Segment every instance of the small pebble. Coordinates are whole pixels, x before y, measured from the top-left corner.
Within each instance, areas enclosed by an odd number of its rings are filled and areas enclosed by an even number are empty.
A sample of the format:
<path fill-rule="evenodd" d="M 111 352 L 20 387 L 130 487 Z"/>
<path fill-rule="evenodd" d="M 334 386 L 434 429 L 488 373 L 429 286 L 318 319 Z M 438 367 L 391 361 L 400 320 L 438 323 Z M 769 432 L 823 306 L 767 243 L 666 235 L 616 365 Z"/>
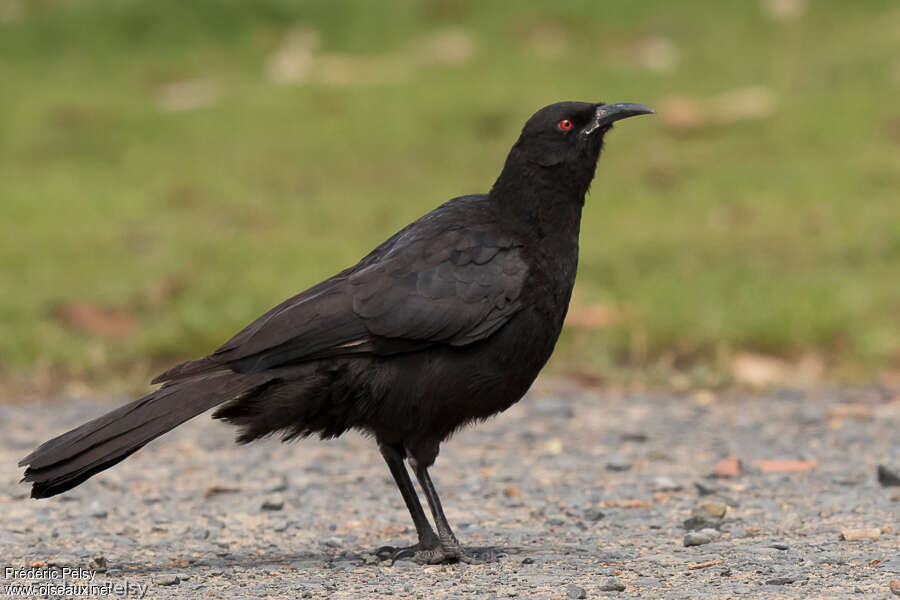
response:
<path fill-rule="evenodd" d="M 598 521 L 604 518 L 605 514 L 600 510 L 591 508 L 592 509 L 586 509 L 583 514 L 585 520 L 589 521 L 594 522 Z"/>
<path fill-rule="evenodd" d="M 707 515 L 714 518 L 720 519 L 724 517 L 727 511 L 727 505 L 720 503 L 704 503 L 700 508 L 701 511 Z"/>
<path fill-rule="evenodd" d="M 529 557 L 525 557 L 521 562 L 523 564 L 534 564 L 534 559 Z"/>
<path fill-rule="evenodd" d="M 653 490 L 659 492 L 672 492 L 681 491 L 683 487 L 670 478 L 665 476 L 655 477 L 653 481 Z"/>
<path fill-rule="evenodd" d="M 900 486 L 900 473 L 889 468 L 883 465 L 879 465 L 877 469 L 877 477 L 880 484 L 885 487 L 892 486 Z"/>
<path fill-rule="evenodd" d="M 284 505 L 284 500 L 280 497 L 276 496 L 265 500 L 261 506 L 261 510 L 270 511 L 278 511 L 282 510 Z"/>
<path fill-rule="evenodd" d="M 799 514 L 795 512 L 792 512 L 785 516 L 778 524 L 778 529 L 783 532 L 795 531 L 799 529 L 803 526 L 803 520 Z"/>
<path fill-rule="evenodd" d="M 178 585 L 181 581 L 177 574 L 161 574 L 154 577 L 153 580 L 154 584 L 162 586 L 169 586 Z"/>
<path fill-rule="evenodd" d="M 713 541 L 713 537 L 706 532 L 709 530 L 704 530 L 697 532 L 689 532 L 684 537 L 683 543 L 685 547 L 704 545 Z"/>
<path fill-rule="evenodd" d="M 619 455 L 613 455 L 608 458 L 606 466 L 607 470 L 621 472 L 630 470 L 633 464 L 626 457 Z"/>
<path fill-rule="evenodd" d="M 699 482 L 695 482 L 694 485 L 697 490 L 699 495 L 702 496 L 710 495 L 718 493 L 718 489 L 716 487 Z"/>
<path fill-rule="evenodd" d="M 587 597 L 585 589 L 573 584 L 569 584 L 566 589 L 567 591 L 567 597 L 575 599 L 584 599 Z"/>
<path fill-rule="evenodd" d="M 90 509 L 90 517 L 98 519 L 106 519 L 108 515 L 108 511 L 98 502 L 92 502 Z"/>
<path fill-rule="evenodd" d="M 286 491 L 288 487 L 288 482 L 286 478 L 283 478 L 278 481 L 271 483 L 265 487 L 264 486 L 263 492 L 270 494 L 274 494 Z"/>
<path fill-rule="evenodd" d="M 722 520 L 702 515 L 694 515 L 686 520 L 681 524 L 686 530 L 693 531 L 704 529 L 710 529 L 717 528 Z"/>
<path fill-rule="evenodd" d="M 777 542 L 770 544 L 769 547 L 772 548 L 779 550 L 787 550 L 789 549 L 789 545 L 785 543 L 781 542 Z"/>
<path fill-rule="evenodd" d="M 900 596 L 900 579 L 895 579 L 890 582 L 890 586 L 889 588 L 894 595 Z"/>
<path fill-rule="evenodd" d="M 614 577 L 610 577 L 603 580 L 600 584 L 598 589 L 601 591 L 615 591 L 620 592 L 626 590 L 626 585 L 622 581 Z"/>
<path fill-rule="evenodd" d="M 791 584 L 803 578 L 801 575 L 795 574 L 784 574 L 773 578 L 766 581 L 766 585 L 774 585 L 778 586 Z"/>
<path fill-rule="evenodd" d="M 865 540 L 878 541 L 881 536 L 881 530 L 878 528 L 866 528 L 864 529 L 845 529 L 841 531 L 841 536 L 844 541 L 856 541 Z"/>
<path fill-rule="evenodd" d="M 281 519 L 272 523 L 272 530 L 275 532 L 282 532 L 288 530 L 288 520 Z"/>

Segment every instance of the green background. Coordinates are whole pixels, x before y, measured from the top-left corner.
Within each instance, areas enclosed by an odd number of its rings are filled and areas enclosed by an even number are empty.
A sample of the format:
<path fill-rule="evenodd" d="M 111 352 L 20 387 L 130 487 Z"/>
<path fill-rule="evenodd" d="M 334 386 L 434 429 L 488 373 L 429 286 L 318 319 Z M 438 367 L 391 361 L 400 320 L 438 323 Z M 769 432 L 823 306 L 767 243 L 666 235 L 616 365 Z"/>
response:
<path fill-rule="evenodd" d="M 900 4 L 893 0 L 610 2 L 569 0 L 500 2 L 453 0 L 365 2 L 261 0 L 0 0 L 0 370 L 7 374 L 46 373 L 143 382 L 152 370 L 211 350 L 268 307 L 348 265 L 406 223 L 455 195 L 487 191 L 526 118 L 540 106 L 563 99 L 641 102 L 658 108 L 658 117 L 627 120 L 610 134 L 584 214 L 575 312 L 602 318 L 568 328 L 551 368 L 599 373 L 601 377 L 657 377 L 680 371 L 707 383 L 729 381 L 732 356 L 752 351 L 792 364 L 812 355 L 829 377 L 864 379 L 898 367 L 900 355 Z"/>

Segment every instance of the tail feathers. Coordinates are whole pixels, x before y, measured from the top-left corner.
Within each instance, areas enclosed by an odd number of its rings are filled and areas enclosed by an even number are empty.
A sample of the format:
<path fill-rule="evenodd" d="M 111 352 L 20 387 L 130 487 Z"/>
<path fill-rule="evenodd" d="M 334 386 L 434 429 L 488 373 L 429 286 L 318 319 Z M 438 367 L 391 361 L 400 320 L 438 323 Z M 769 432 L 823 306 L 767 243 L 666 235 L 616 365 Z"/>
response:
<path fill-rule="evenodd" d="M 238 398 L 270 380 L 273 376 L 260 373 L 244 375 L 221 371 L 204 376 L 182 380 L 165 386 L 150 394 L 44 443 L 20 462 L 19 466 L 28 466 L 21 481 L 33 483 L 31 496 L 35 498 L 49 497 L 71 489 L 96 474 L 116 464 L 149 442 L 184 422 L 223 402 Z"/>
<path fill-rule="evenodd" d="M 188 361 L 180 364 L 160 374 L 153 379 L 151 383 L 156 384 L 168 381 L 174 381 L 222 370 L 225 366 L 209 357 L 205 357 L 200 359 Z"/>

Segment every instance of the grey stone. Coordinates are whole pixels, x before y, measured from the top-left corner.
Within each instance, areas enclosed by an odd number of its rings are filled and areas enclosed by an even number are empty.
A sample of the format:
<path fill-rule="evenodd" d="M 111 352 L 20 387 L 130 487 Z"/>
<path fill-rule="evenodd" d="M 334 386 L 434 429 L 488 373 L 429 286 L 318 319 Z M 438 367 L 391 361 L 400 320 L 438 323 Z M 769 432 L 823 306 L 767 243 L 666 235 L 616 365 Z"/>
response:
<path fill-rule="evenodd" d="M 720 524 L 720 520 L 701 515 L 694 515 L 682 522 L 683 528 L 689 531 L 695 531 L 707 528 L 715 528 Z"/>
<path fill-rule="evenodd" d="M 694 485 L 698 492 L 700 496 L 712 495 L 718 493 L 718 489 L 714 486 L 701 482 L 695 482 Z"/>
<path fill-rule="evenodd" d="M 566 589 L 567 595 L 568 598 L 577 599 L 585 599 L 587 596 L 585 589 L 574 584 L 569 584 Z"/>
<path fill-rule="evenodd" d="M 621 472 L 630 470 L 632 466 L 632 462 L 625 457 L 617 454 L 609 457 L 606 466 L 607 470 Z"/>
<path fill-rule="evenodd" d="M 278 481 L 269 484 L 263 488 L 263 491 L 268 494 L 273 494 L 282 492 L 286 491 L 288 487 L 288 483 L 286 478 L 283 478 Z"/>
<path fill-rule="evenodd" d="M 652 486 L 654 491 L 661 492 L 670 492 L 681 491 L 684 487 L 670 478 L 665 476 L 655 477 Z"/>
<path fill-rule="evenodd" d="M 622 581 L 615 577 L 608 577 L 601 581 L 598 587 L 599 591 L 613 591 L 620 592 L 626 590 L 626 585 Z"/>
<path fill-rule="evenodd" d="M 886 560 L 877 565 L 877 568 L 889 573 L 900 575 L 900 559 L 894 558 L 895 559 Z"/>
<path fill-rule="evenodd" d="M 878 465 L 877 470 L 877 479 L 882 486 L 900 486 L 900 472 L 893 470 L 884 465 Z"/>
<path fill-rule="evenodd" d="M 153 577 L 153 583 L 157 585 L 164 586 L 169 586 L 178 585 L 181 581 L 178 575 L 174 574 L 160 574 Z"/>
<path fill-rule="evenodd" d="M 284 505 L 284 499 L 279 496 L 273 496 L 273 497 L 266 499 L 261 506 L 261 510 L 268 511 L 279 511 L 283 509 Z"/>
<path fill-rule="evenodd" d="M 272 523 L 272 530 L 275 532 L 282 532 L 287 530 L 289 525 L 287 519 L 278 519 Z"/>
<path fill-rule="evenodd" d="M 802 574 L 794 573 L 783 573 L 765 581 L 766 585 L 771 585 L 778 586 L 791 584 L 806 578 Z"/>
<path fill-rule="evenodd" d="M 100 519 L 106 519 L 108 515 L 108 511 L 97 501 L 94 501 L 91 505 L 89 514 L 91 518 Z"/>
<path fill-rule="evenodd" d="M 588 508 L 583 513 L 584 519 L 588 521 L 595 522 L 600 520 L 604 518 L 605 514 L 601 511 L 597 509 L 593 508 Z"/>
<path fill-rule="evenodd" d="M 697 532 L 689 532 L 684 536 L 683 543 L 685 547 L 696 546 L 708 544 L 713 541 L 712 537 L 702 531 Z"/>

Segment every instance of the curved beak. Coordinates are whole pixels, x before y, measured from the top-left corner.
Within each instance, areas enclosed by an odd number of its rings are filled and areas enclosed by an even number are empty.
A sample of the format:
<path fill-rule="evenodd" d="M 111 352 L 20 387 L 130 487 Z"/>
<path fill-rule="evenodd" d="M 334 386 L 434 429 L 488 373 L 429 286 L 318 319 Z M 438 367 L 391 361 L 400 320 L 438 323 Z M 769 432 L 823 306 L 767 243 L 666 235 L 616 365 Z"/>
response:
<path fill-rule="evenodd" d="M 613 104 L 602 104 L 597 106 L 593 120 L 583 131 L 586 135 L 594 132 L 595 130 L 606 127 L 619 120 L 634 116 L 646 114 L 656 114 L 653 109 L 645 105 L 634 103 L 617 103 Z"/>

